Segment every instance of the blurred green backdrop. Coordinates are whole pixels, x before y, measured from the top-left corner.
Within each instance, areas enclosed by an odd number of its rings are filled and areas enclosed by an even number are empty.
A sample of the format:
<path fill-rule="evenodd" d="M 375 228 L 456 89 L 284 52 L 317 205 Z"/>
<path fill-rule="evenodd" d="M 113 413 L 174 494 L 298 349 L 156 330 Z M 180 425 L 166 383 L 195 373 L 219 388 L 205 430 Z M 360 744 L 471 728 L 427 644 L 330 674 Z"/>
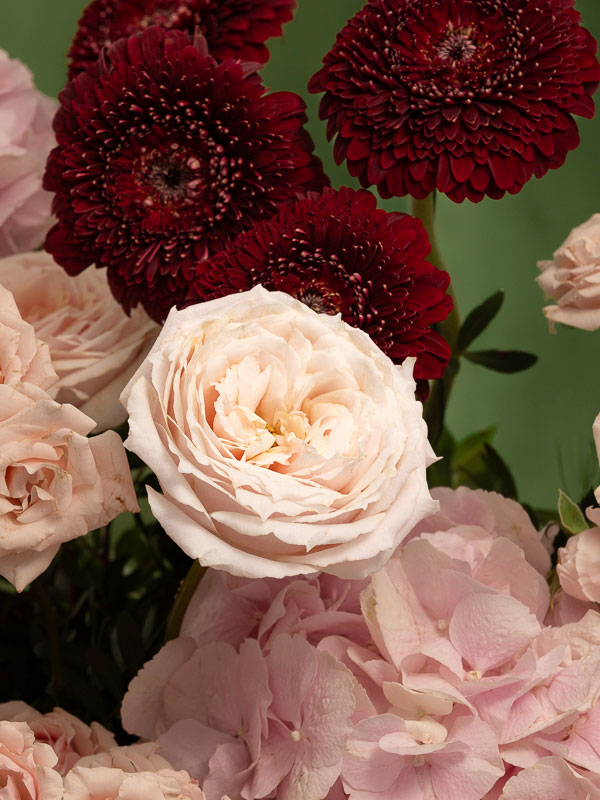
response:
<path fill-rule="evenodd" d="M 462 366 L 449 411 L 449 425 L 457 437 L 494 425 L 498 426 L 494 443 L 514 472 L 522 500 L 537 505 L 554 506 L 558 485 L 578 499 L 598 474 L 590 427 L 600 408 L 600 335 L 560 327 L 556 335 L 550 335 L 542 310 L 543 297 L 535 282 L 537 260 L 549 258 L 568 232 L 600 209 L 600 116 L 593 121 L 579 120 L 582 145 L 568 157 L 565 167 L 527 185 L 519 195 L 496 201 L 456 205 L 442 197 L 438 212 L 438 238 L 450 270 L 461 316 L 499 288 L 506 289 L 506 300 L 501 313 L 477 343 L 477 349 L 492 347 L 524 349 L 536 353 L 540 360 L 533 369 L 518 375 L 501 375 L 468 363 Z M 263 73 L 270 88 L 295 90 L 307 99 L 312 136 L 335 185 L 356 185 L 343 168 L 335 168 L 317 114 L 318 98 L 308 96 L 305 87 L 345 20 L 363 6 L 363 0 L 300 0 L 295 20 L 286 26 L 284 39 L 271 42 L 272 59 Z M 34 73 L 38 87 L 49 94 L 57 94 L 65 80 L 65 56 L 81 12 L 88 0 L 0 0 L 0 47 L 24 61 Z M 576 0 L 584 22 L 597 39 L 600 35 L 600 3 L 596 0 Z M 386 203 L 387 209 L 406 209 L 404 199 Z"/>

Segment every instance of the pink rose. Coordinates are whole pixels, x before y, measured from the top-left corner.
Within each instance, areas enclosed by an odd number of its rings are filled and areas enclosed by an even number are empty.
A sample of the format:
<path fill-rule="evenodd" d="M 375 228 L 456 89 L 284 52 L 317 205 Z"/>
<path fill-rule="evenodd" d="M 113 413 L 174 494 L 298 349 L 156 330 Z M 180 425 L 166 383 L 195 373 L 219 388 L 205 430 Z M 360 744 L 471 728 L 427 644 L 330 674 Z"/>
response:
<path fill-rule="evenodd" d="M 22 317 L 34 326 L 36 335 L 49 346 L 53 365 L 59 380 L 49 393 L 60 403 L 71 403 L 96 420 L 98 431 L 113 427 L 124 421 L 127 416 L 118 396 L 145 356 L 159 329 L 140 307 L 133 309 L 129 318 L 111 294 L 104 274 L 97 270 L 87 270 L 72 278 L 45 252 L 31 252 L 0 259 L 0 282 L 12 292 Z"/>
<path fill-rule="evenodd" d="M 119 435 L 111 430 L 89 440 L 86 436 L 94 426 L 94 421 L 72 406 L 58 404 L 39 388 L 25 383 L 19 389 L 0 383 L 0 522 L 2 529 L 0 540 L 0 573 L 20 591 L 47 568 L 61 544 L 108 523 L 123 510 L 137 510 L 137 502 L 125 453 Z"/>
<path fill-rule="evenodd" d="M 109 752 L 83 758 L 65 777 L 63 800 L 207 800 L 195 779 L 194 781 L 186 771 L 174 771 L 165 759 L 155 754 L 156 746 L 153 742 L 140 745 L 133 745 L 129 747 L 115 748 Z"/>
<path fill-rule="evenodd" d="M 63 782 L 59 773 L 53 769 L 57 759 L 56 755 L 49 745 L 35 741 L 34 734 L 25 722 L 0 721 L 0 797 L 4 800 L 63 800 Z"/>
<path fill-rule="evenodd" d="M 149 355 L 121 396 L 130 414 L 130 436 L 126 444 L 155 471 L 164 493 L 148 489 L 151 510 L 168 533 L 191 558 L 245 577 L 279 577 L 322 570 L 346 578 L 360 578 L 382 565 L 412 527 L 437 507 L 427 489 L 425 469 L 431 455 L 421 405 L 415 400 L 411 358 L 396 368 L 366 334 L 343 323 L 338 316 L 321 315 L 284 293 L 270 293 L 261 287 L 178 311 L 173 309 Z"/>
<path fill-rule="evenodd" d="M 565 547 L 559 549 L 558 556 L 557 572 L 562 589 L 577 600 L 600 602 L 600 527 L 594 527 L 569 538 Z"/>
<path fill-rule="evenodd" d="M 52 224 L 51 209 L 52 194 L 42 189 L 42 178 L 47 156 L 56 143 L 52 127 L 52 119 L 58 106 L 56 101 L 45 96 L 36 90 L 31 73 L 19 60 L 10 59 L 6 51 L 0 50 L 0 256 L 32 249 L 40 245 Z"/>
<path fill-rule="evenodd" d="M 540 261 L 537 266 L 543 271 L 536 280 L 545 293 L 556 301 L 556 305 L 546 306 L 543 310 L 551 325 L 557 322 L 590 331 L 600 329 L 600 214 L 594 214 L 588 221 L 572 230 L 565 242 L 554 252 L 554 261 Z"/>
<path fill-rule="evenodd" d="M 22 382 L 27 382 L 46 390 L 57 381 L 56 373 L 52 365 L 48 346 L 37 339 L 32 325 L 23 320 L 11 293 L 0 284 L 0 384 L 15 386 Z"/>
<path fill-rule="evenodd" d="M 44 742 L 51 746 L 58 759 L 54 768 L 62 775 L 66 774 L 81 758 L 116 747 L 114 736 L 97 722 L 92 723 L 91 727 L 61 708 L 55 708 L 52 712 L 42 714 L 21 700 L 0 704 L 0 719 L 13 721 L 26 722 L 34 733 L 37 742 Z"/>

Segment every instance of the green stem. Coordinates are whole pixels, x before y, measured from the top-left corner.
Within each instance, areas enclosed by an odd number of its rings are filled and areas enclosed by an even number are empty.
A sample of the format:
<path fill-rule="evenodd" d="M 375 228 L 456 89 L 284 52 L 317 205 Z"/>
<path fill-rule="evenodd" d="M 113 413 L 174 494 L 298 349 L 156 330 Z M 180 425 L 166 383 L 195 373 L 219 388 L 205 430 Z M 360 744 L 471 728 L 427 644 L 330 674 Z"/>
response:
<path fill-rule="evenodd" d="M 179 636 L 183 618 L 191 600 L 207 568 L 202 566 L 198 560 L 195 560 L 192 565 L 182 583 L 176 596 L 168 618 L 165 636 L 166 642 Z"/>
<path fill-rule="evenodd" d="M 453 300 L 453 308 L 448 317 L 437 325 L 437 329 L 450 346 L 453 354 L 443 377 L 433 382 L 431 393 L 425 405 L 424 414 L 428 426 L 431 444 L 435 447 L 443 432 L 445 412 L 451 391 L 459 366 L 459 362 L 456 355 L 458 339 L 461 323 L 456 300 L 451 286 L 446 290 Z M 421 220 L 428 234 L 432 250 L 427 260 L 440 269 L 448 271 L 438 245 L 435 233 L 435 209 L 436 199 L 435 192 L 422 199 L 412 198 L 411 213 Z"/>

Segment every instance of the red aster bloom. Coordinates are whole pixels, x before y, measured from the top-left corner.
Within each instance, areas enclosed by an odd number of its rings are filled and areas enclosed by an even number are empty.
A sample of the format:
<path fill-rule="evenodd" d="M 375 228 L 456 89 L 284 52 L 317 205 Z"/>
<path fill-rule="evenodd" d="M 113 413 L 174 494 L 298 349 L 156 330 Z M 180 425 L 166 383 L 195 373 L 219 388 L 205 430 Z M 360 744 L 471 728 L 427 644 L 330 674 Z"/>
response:
<path fill-rule="evenodd" d="M 69 53 L 70 64 L 69 79 L 73 78 L 82 70 L 91 71 L 103 47 L 154 25 L 181 30 L 191 35 L 199 31 L 205 36 L 212 55 L 219 60 L 236 58 L 263 63 L 269 59 L 269 53 L 263 42 L 270 38 L 282 34 L 282 24 L 292 19 L 296 4 L 295 0 L 93 0 L 85 10 Z"/>
<path fill-rule="evenodd" d="M 487 195 L 496 198 L 519 191 L 527 181 L 563 164 L 567 153 L 580 142 L 573 114 L 591 118 L 595 109 L 591 97 L 600 79 L 600 68 L 595 57 L 596 44 L 590 33 L 579 25 L 580 14 L 572 8 L 574 0 L 371 0 L 342 29 L 322 68 L 308 84 L 311 92 L 325 92 L 320 109 L 321 118 L 328 119 L 328 138 L 336 134 L 335 157 L 338 164 L 347 159 L 349 172 L 367 186 L 376 184 L 382 198 L 407 194 L 421 198 L 437 189 L 459 203 L 467 197 L 477 202 Z"/>
<path fill-rule="evenodd" d="M 321 189 L 327 182 L 319 161 L 312 156 L 313 144 L 303 126 L 306 119 L 303 100 L 289 92 L 266 93 L 259 77 L 242 62 L 229 60 L 218 63 L 184 33 L 155 27 L 114 44 L 94 75 L 82 73 L 62 91 L 55 127 L 58 144 L 49 157 L 43 186 L 56 193 L 53 208 L 59 223 L 49 232 L 45 247 L 70 274 L 77 274 L 88 266 L 107 267 L 111 290 L 127 311 L 139 301 L 157 322 L 165 317 L 170 307 L 183 298 L 191 266 L 222 248 L 227 240 L 266 216 L 271 216 L 282 202 L 307 189 Z"/>
<path fill-rule="evenodd" d="M 283 204 L 276 215 L 240 235 L 201 269 L 187 297 L 187 302 L 198 302 L 249 289 L 260 282 L 267 289 L 287 292 L 318 311 L 333 314 L 340 312 L 346 322 L 365 331 L 385 353 L 398 363 L 408 356 L 416 356 L 415 376 L 424 390 L 424 379 L 441 377 L 450 357 L 447 342 L 430 326 L 446 318 L 452 307 L 452 299 L 444 293 L 450 277 L 425 260 L 430 250 L 428 236 L 420 221 L 408 215 L 377 210 L 374 196 L 367 192 L 343 188 L 338 191 L 326 190 L 320 195 L 312 193 L 303 198 Z"/>

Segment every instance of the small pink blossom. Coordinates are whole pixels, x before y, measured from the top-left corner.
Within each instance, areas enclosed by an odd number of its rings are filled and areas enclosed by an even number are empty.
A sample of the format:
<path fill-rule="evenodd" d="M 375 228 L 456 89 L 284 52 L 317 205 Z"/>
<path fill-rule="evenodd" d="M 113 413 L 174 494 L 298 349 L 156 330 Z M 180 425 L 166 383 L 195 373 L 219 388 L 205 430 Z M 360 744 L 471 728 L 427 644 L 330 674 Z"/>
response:
<path fill-rule="evenodd" d="M 63 775 L 70 770 L 81 757 L 104 751 L 116 746 L 114 736 L 97 722 L 92 723 L 91 727 L 59 707 L 44 715 L 20 700 L 0 704 L 0 719 L 16 722 L 26 722 L 34 733 L 36 741 L 46 743 L 52 747 L 58 759 L 54 768 Z"/>
<path fill-rule="evenodd" d="M 57 762 L 57 757 L 54 751 L 48 744 L 37 742 L 31 728 L 24 722 L 0 721 L 0 795 L 3 800 L 63 800 L 63 783 L 60 773 L 53 768 Z"/>
<path fill-rule="evenodd" d="M 52 127 L 52 118 L 58 106 L 56 100 L 47 97 L 36 90 L 31 73 L 26 66 L 16 59 L 10 59 L 5 50 L 0 50 L 0 256 L 33 249 L 42 244 L 46 233 L 53 223 L 51 212 L 52 194 L 42 189 L 42 178 L 47 157 L 51 149 L 56 143 Z"/>
<path fill-rule="evenodd" d="M 126 412 L 119 400 L 120 393 L 145 356 L 159 330 L 140 307 L 132 310 L 129 318 L 111 294 L 104 274 L 97 270 L 88 270 L 74 277 L 68 275 L 49 254 L 42 252 L 29 252 L 0 259 L 0 283 L 12 292 L 21 316 L 35 328 L 36 336 L 49 346 L 52 363 L 59 379 L 49 393 L 60 403 L 71 403 L 96 420 L 98 431 L 114 427 L 126 419 Z"/>
<path fill-rule="evenodd" d="M 536 280 L 546 295 L 554 299 L 556 304 L 546 306 L 543 310 L 551 325 L 557 322 L 585 330 L 592 331 L 600 328 L 600 214 L 594 214 L 589 220 L 572 230 L 563 244 L 555 251 L 553 260 L 538 262 L 541 273 Z"/>

